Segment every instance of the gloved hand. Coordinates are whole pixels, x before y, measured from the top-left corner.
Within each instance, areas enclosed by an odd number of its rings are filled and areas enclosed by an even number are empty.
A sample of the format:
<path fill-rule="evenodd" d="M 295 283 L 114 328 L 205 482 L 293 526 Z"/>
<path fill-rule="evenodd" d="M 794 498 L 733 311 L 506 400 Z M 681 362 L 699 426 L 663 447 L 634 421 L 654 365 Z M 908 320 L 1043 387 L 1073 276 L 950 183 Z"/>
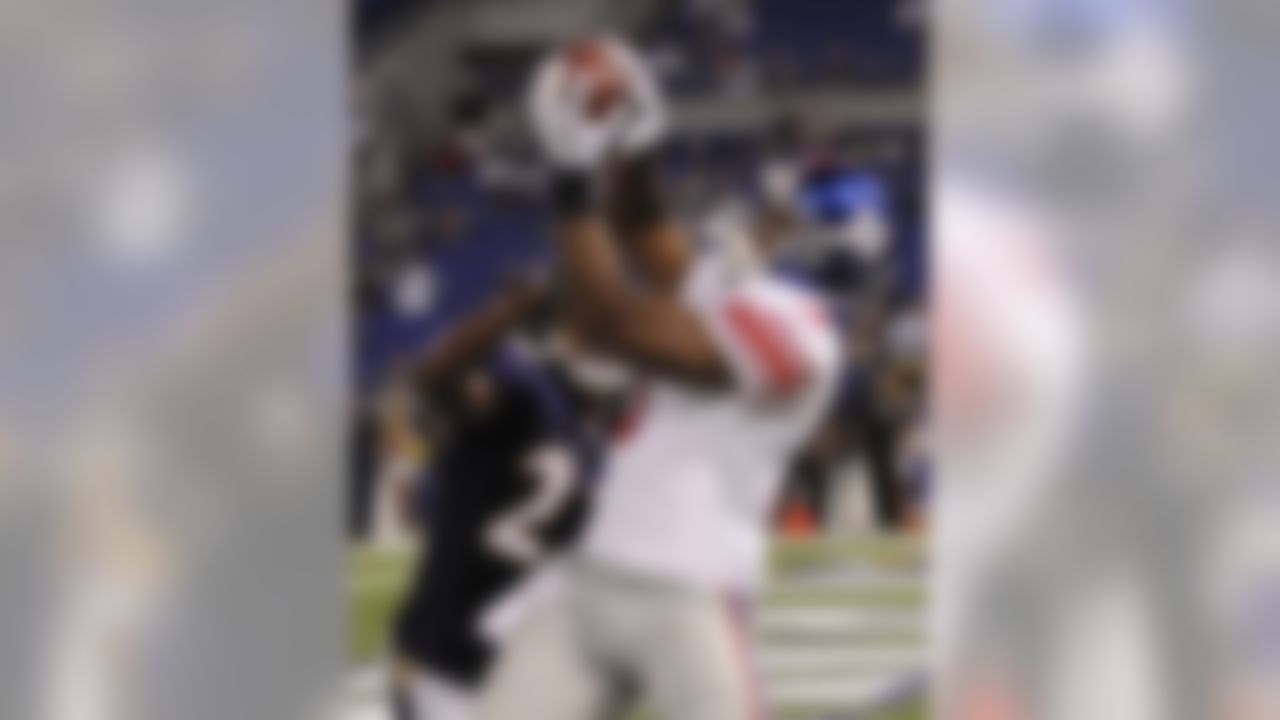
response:
<path fill-rule="evenodd" d="M 629 89 L 627 112 L 621 117 L 615 148 L 618 153 L 629 156 L 646 152 L 654 148 L 664 139 L 668 126 L 668 108 L 658 80 L 649 66 L 633 47 L 621 41 L 611 40 L 609 44 L 621 70 L 625 85 Z"/>
<path fill-rule="evenodd" d="M 667 124 L 665 104 L 655 78 L 635 51 L 615 37 L 581 42 L 557 51 L 544 59 L 535 74 L 528 98 L 529 113 L 536 138 L 550 162 L 561 170 L 590 171 L 596 169 L 610 156 L 640 152 L 655 146 L 663 135 Z"/>

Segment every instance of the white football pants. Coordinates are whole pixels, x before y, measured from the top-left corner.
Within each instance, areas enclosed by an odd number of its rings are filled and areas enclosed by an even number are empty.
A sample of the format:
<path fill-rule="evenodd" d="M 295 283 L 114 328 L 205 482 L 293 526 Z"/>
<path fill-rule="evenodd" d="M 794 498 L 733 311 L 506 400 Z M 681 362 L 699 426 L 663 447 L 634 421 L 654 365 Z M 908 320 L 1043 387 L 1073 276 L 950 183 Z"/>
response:
<path fill-rule="evenodd" d="M 639 700 L 651 707 L 661 720 L 757 720 L 765 716 L 752 665 L 744 602 L 716 592 L 633 574 L 583 561 L 571 564 L 562 594 L 545 602 L 512 636 L 479 700 L 478 720 L 607 720 L 620 717 L 632 701 Z"/>

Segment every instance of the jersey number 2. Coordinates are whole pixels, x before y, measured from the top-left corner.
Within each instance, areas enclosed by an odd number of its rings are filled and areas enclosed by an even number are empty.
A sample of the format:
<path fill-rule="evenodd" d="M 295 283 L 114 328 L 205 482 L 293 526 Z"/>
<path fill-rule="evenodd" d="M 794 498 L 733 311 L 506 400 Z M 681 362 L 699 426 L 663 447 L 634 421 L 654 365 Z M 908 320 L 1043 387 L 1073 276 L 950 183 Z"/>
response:
<path fill-rule="evenodd" d="M 496 555 L 518 565 L 530 565 L 542 559 L 546 551 L 540 536 L 543 525 L 562 509 L 572 493 L 574 481 L 574 458 L 564 447 L 556 444 L 547 444 L 534 449 L 526 458 L 522 468 L 525 476 L 534 486 L 534 491 L 511 509 L 494 519 L 486 529 L 486 543 Z"/>

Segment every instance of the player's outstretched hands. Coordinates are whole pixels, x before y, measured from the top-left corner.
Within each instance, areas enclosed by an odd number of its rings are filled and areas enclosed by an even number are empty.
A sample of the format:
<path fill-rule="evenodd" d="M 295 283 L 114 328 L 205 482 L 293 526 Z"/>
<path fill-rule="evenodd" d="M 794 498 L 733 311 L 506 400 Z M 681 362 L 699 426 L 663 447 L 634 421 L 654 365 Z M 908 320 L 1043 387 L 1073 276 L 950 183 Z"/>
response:
<path fill-rule="evenodd" d="M 544 59 L 535 74 L 528 98 L 529 111 L 535 135 L 549 161 L 561 169 L 584 171 L 594 170 L 611 156 L 641 152 L 655 146 L 665 133 L 667 122 L 665 102 L 655 77 L 640 57 L 630 46 L 615 38 L 598 38 L 578 42 L 557 50 Z"/>
<path fill-rule="evenodd" d="M 613 45 L 617 60 L 629 91 L 629 113 L 625 115 L 619 129 L 617 150 L 626 155 L 632 155 L 647 151 L 660 143 L 666 134 L 668 122 L 668 111 L 666 101 L 657 78 L 650 67 L 632 46 L 615 40 Z"/>

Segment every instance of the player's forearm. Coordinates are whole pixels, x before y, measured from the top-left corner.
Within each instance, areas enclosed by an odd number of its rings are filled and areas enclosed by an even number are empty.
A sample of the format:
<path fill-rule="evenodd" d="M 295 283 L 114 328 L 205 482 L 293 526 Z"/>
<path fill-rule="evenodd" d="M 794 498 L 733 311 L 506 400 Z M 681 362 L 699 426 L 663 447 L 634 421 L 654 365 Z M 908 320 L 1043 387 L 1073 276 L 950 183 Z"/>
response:
<path fill-rule="evenodd" d="M 436 341 L 417 366 L 416 374 L 420 387 L 436 396 L 451 387 L 459 375 L 487 356 L 504 336 L 531 316 L 543 301 L 543 290 L 523 283 L 508 289 L 458 324 Z"/>
<path fill-rule="evenodd" d="M 566 319 L 581 339 L 597 347 L 610 345 L 611 333 L 626 317 L 633 293 L 609 228 L 598 205 L 594 182 L 588 173 L 563 172 L 554 179 L 551 196 L 553 211 L 556 217 L 555 232 L 556 249 L 561 273 L 559 279 L 567 296 L 563 308 Z"/>
<path fill-rule="evenodd" d="M 630 243 L 668 219 L 668 207 L 660 187 L 657 168 L 657 160 L 653 152 L 644 152 L 632 156 L 615 159 L 609 166 L 609 186 L 608 209 L 610 221 L 625 243 Z"/>
<path fill-rule="evenodd" d="M 610 223 L 619 236 L 634 265 L 649 285 L 662 292 L 673 293 L 677 292 L 691 263 L 688 243 L 681 228 L 670 211 L 662 192 L 655 151 L 617 160 L 610 169 L 608 212 Z"/>
<path fill-rule="evenodd" d="M 593 346 L 610 349 L 622 324 L 629 321 L 629 307 L 633 303 L 632 292 L 604 222 L 597 214 L 561 219 L 557 229 L 557 248 L 563 274 L 562 279 L 569 298 L 565 306 L 567 318 L 577 335 Z"/>

